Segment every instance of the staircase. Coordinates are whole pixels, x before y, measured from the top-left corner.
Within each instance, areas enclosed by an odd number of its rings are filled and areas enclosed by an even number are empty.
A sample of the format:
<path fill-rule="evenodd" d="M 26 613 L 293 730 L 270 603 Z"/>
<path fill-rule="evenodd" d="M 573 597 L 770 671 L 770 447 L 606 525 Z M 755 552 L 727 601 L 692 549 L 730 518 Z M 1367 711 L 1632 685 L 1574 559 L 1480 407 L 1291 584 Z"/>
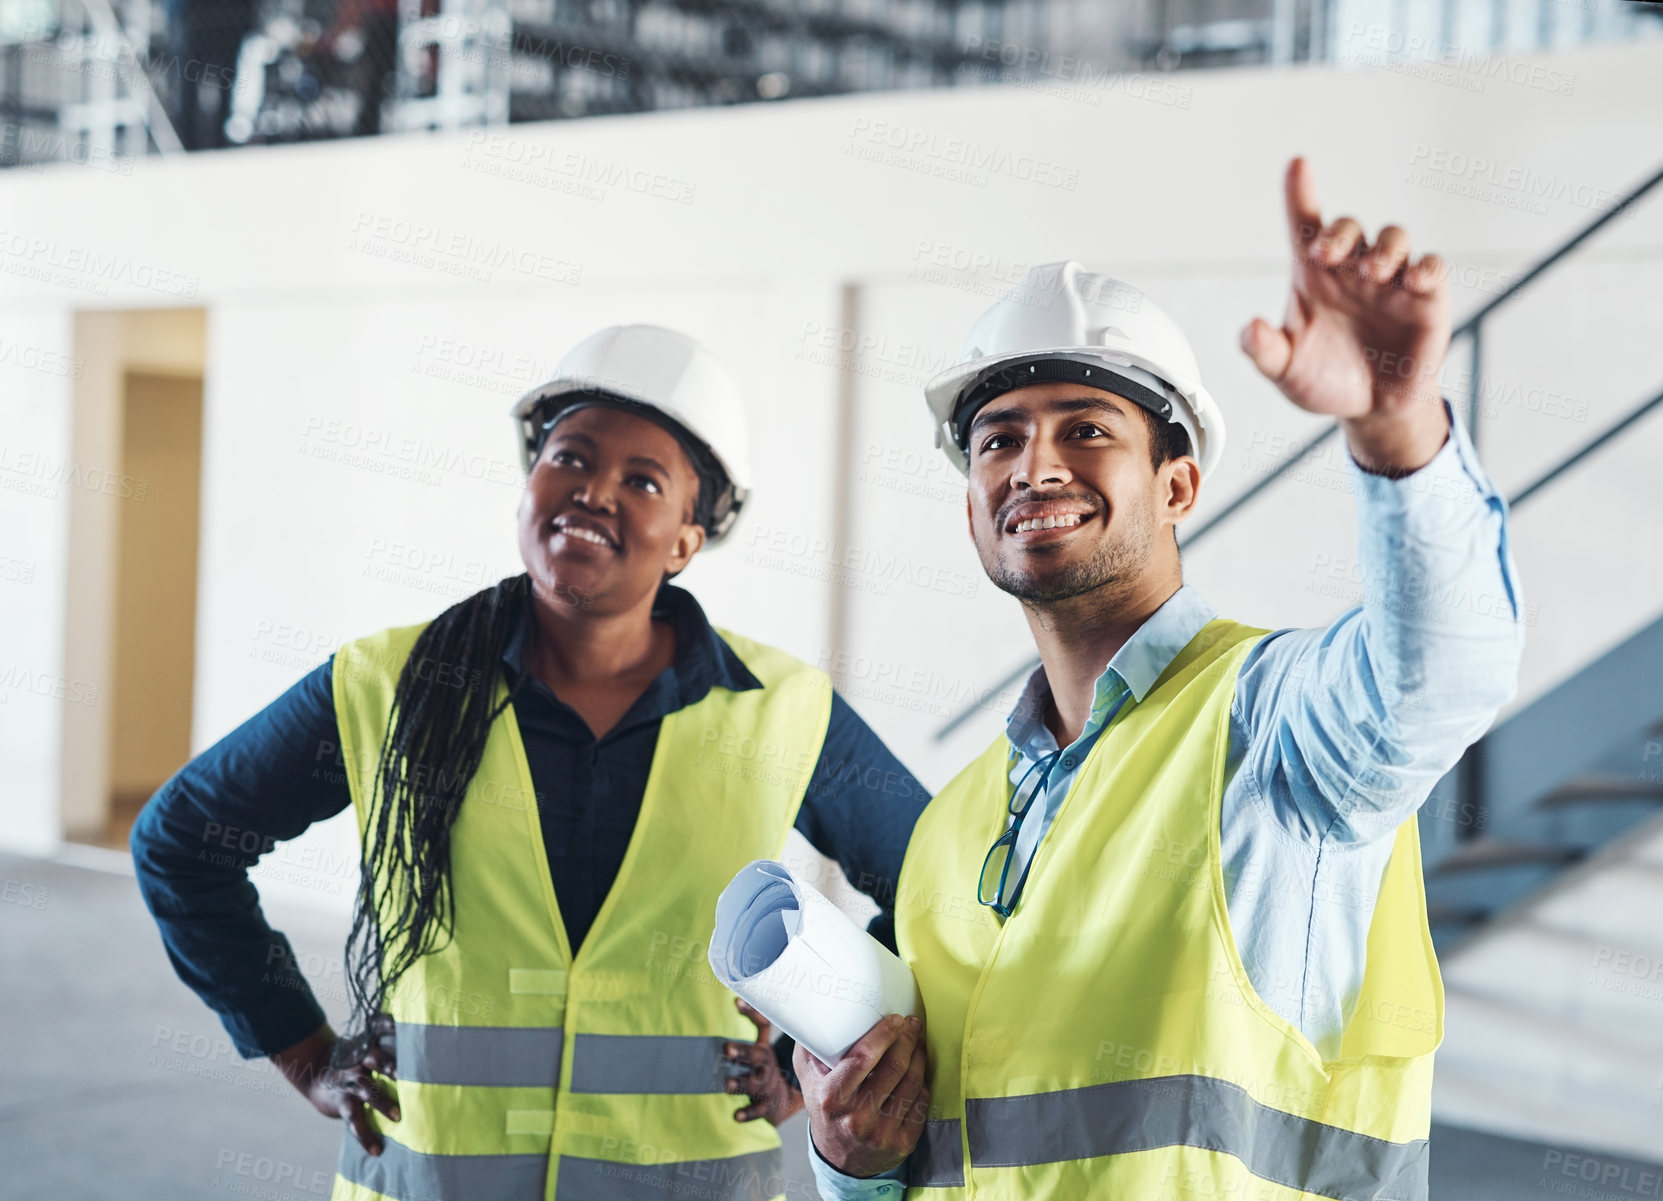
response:
<path fill-rule="evenodd" d="M 1491 731 L 1436 789 L 1420 813 L 1430 918 L 1439 951 L 1450 952 L 1573 867 L 1598 857 L 1600 849 L 1638 831 L 1663 812 L 1663 619 L 1657 621 Z M 1647 914 L 1663 939 L 1662 903 Z"/>
<path fill-rule="evenodd" d="M 1437 788 L 1421 813 L 1428 905 L 1447 990 L 1446 1036 L 1435 1074 L 1434 1107 L 1440 1121 L 1563 1145 L 1656 1158 L 1663 1149 L 1663 622 L 1661 618 L 1495 728 Z"/>
<path fill-rule="evenodd" d="M 1653 815 L 1569 868 L 1553 872 L 1520 902 L 1473 930 L 1443 964 L 1447 1001 L 1446 1034 L 1434 1082 L 1434 1108 L 1441 1121 L 1536 1139 L 1550 1146 L 1572 1146 L 1657 1159 L 1663 1146 L 1663 921 L 1663 820 L 1652 800 Z M 1646 758 L 1614 752 L 1609 765 Z M 1520 882 L 1543 868 L 1514 867 Z M 1601 801 L 1597 807 L 1644 804 L 1649 802 Z M 1491 868 L 1462 874 L 1481 879 Z"/>

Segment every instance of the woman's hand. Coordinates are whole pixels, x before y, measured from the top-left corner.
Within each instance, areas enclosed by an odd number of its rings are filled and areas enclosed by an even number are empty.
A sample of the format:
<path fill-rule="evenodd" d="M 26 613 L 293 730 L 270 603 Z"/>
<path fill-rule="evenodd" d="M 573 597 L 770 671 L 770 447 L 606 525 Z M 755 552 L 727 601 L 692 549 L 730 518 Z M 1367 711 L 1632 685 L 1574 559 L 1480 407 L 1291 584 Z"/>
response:
<path fill-rule="evenodd" d="M 763 1116 L 776 1126 L 803 1108 L 803 1094 L 787 1081 L 778 1064 L 772 1045 L 773 1032 L 769 1020 L 742 999 L 735 998 L 737 1009 L 757 1025 L 757 1039 L 751 1043 L 731 1041 L 726 1044 L 725 1053 L 728 1060 L 749 1065 L 749 1070 L 728 1080 L 725 1087 L 729 1094 L 748 1093 L 753 1104 L 735 1113 L 735 1121 L 746 1122 Z"/>
<path fill-rule="evenodd" d="M 269 1056 L 273 1064 L 324 1116 L 345 1119 L 354 1136 L 369 1154 L 379 1156 L 383 1148 L 382 1138 L 366 1116 L 365 1105 L 371 1106 L 392 1121 L 399 1121 L 400 1113 L 396 1099 L 372 1076 L 374 1072 L 396 1078 L 392 1036 L 396 1027 L 390 1015 L 378 1015 L 371 1023 L 372 1042 L 358 1061 L 343 1067 L 331 1067 L 331 1059 L 337 1039 L 327 1023 L 298 1044 Z"/>

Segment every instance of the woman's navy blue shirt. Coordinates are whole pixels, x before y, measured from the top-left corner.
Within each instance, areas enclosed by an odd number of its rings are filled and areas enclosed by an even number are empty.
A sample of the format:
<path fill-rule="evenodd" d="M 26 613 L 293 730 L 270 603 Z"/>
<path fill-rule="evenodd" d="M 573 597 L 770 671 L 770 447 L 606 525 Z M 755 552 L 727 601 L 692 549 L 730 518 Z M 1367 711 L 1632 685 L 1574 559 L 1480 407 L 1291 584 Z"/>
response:
<path fill-rule="evenodd" d="M 243 1057 L 266 1055 L 293 1045 L 320 1027 L 326 1018 L 284 935 L 268 926 L 246 872 L 262 854 L 351 805 L 333 702 L 332 656 L 265 708 L 179 769 L 144 807 L 130 837 L 139 884 L 178 976 L 217 1012 Z M 710 624 L 692 594 L 667 583 L 660 590 L 653 615 L 674 622 L 676 655 L 614 727 L 597 740 L 581 717 L 534 675 L 520 687 L 514 706 L 534 788 L 554 889 L 575 954 L 616 876 L 635 827 L 663 716 L 700 701 L 713 686 L 738 691 L 762 686 Z M 838 863 L 851 883 L 881 907 L 869 928 L 892 948 L 895 885 L 911 830 L 930 795 L 841 697 L 834 695 L 824 746 L 794 825 L 811 844 Z M 529 608 L 502 655 L 507 683 L 518 683 L 533 620 Z M 344 886 L 356 887 L 355 869 Z"/>

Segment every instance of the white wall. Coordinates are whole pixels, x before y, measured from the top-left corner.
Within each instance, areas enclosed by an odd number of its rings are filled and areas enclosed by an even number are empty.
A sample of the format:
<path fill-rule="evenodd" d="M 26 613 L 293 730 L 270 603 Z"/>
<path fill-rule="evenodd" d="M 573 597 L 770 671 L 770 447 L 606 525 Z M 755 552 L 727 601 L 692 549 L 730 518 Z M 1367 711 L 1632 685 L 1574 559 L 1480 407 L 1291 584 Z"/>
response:
<path fill-rule="evenodd" d="M 59 487 L 40 476 L 35 463 L 60 463 L 71 455 L 70 401 L 74 367 L 73 317 L 69 310 L 53 305 L 30 312 L 7 310 L 0 332 L 0 641 L 0 759 L 7 783 L 0 792 L 0 836 L 9 846 L 29 854 L 50 850 L 59 839 L 60 750 L 66 705 L 52 696 L 62 678 L 68 546 L 68 503 Z"/>
<path fill-rule="evenodd" d="M 999 701 L 944 747 L 927 737 L 959 697 L 980 693 L 1028 654 L 1016 607 L 989 587 L 969 550 L 952 475 L 932 456 L 918 386 L 1020 264 L 1074 256 L 1138 282 L 1189 329 L 1210 387 L 1228 412 L 1232 439 L 1201 516 L 1261 476 L 1267 451 L 1319 427 L 1258 380 L 1234 343 L 1247 317 L 1280 313 L 1287 272 L 1279 174 L 1293 152 L 1311 156 L 1328 213 L 1399 223 L 1456 263 L 1460 314 L 1657 165 L 1653 121 L 1663 89 L 1663 52 L 1642 45 L 1577 52 L 1454 85 L 1383 70 L 1240 71 L 1110 80 L 1101 88 L 878 95 L 142 161 L 129 175 L 76 168 L 0 175 L 0 331 L 65 350 L 74 309 L 202 304 L 209 314 L 195 745 L 206 747 L 348 638 L 436 613 L 446 602 L 518 568 L 510 526 L 517 485 L 506 407 L 583 332 L 615 319 L 671 322 L 710 340 L 737 368 L 752 397 L 759 488 L 732 545 L 686 575 L 716 619 L 830 665 L 840 649 L 851 699 L 934 785 L 998 725 Z M 1514 402 L 1484 434 L 1497 479 L 1515 485 L 1663 381 L 1657 338 L 1663 201 L 1597 240 L 1491 333 L 1491 375 L 1586 401 L 1582 421 L 1538 417 Z M 1657 614 L 1663 505 L 1651 468 L 1663 437 L 1657 422 L 1518 518 L 1515 536 L 1528 599 L 1536 608 L 1520 704 Z M 1317 587 L 1317 565 L 1351 553 L 1353 521 L 1332 460 L 1190 555 L 1187 570 L 1225 612 L 1266 625 L 1319 623 L 1352 603 Z M 66 505 L 0 489 L 0 555 L 38 564 L 31 584 L 1 582 L 0 662 L 62 673 Z M 2 738 L 12 764 L 0 840 L 35 847 L 55 833 L 55 701 L 24 701 L 13 688 Z M 71 391 L 63 378 L 0 363 L 6 454 L 66 455 Z M 838 364 L 854 368 L 852 505 L 843 544 L 833 547 Z M 396 477 L 402 438 L 425 460 L 463 459 L 425 480 Z M 837 564 L 855 564 L 842 646 L 834 631 Z M 484 280 L 469 277 L 468 251 L 505 255 Z M 840 328 L 843 287 L 856 287 L 857 329 Z M 940 274 L 933 262 L 982 257 L 979 271 Z"/>

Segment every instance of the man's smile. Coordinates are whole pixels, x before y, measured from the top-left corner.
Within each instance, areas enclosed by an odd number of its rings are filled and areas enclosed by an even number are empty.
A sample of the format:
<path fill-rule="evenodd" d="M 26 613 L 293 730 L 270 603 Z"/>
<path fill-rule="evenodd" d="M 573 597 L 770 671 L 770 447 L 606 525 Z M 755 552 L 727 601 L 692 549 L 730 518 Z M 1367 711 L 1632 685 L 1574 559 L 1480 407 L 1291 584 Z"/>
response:
<path fill-rule="evenodd" d="M 1023 544 L 1060 541 L 1070 536 L 1095 516 L 1095 510 L 1086 503 L 1076 500 L 1026 501 L 1014 506 L 1006 516 L 1002 528 L 1003 534 Z"/>

